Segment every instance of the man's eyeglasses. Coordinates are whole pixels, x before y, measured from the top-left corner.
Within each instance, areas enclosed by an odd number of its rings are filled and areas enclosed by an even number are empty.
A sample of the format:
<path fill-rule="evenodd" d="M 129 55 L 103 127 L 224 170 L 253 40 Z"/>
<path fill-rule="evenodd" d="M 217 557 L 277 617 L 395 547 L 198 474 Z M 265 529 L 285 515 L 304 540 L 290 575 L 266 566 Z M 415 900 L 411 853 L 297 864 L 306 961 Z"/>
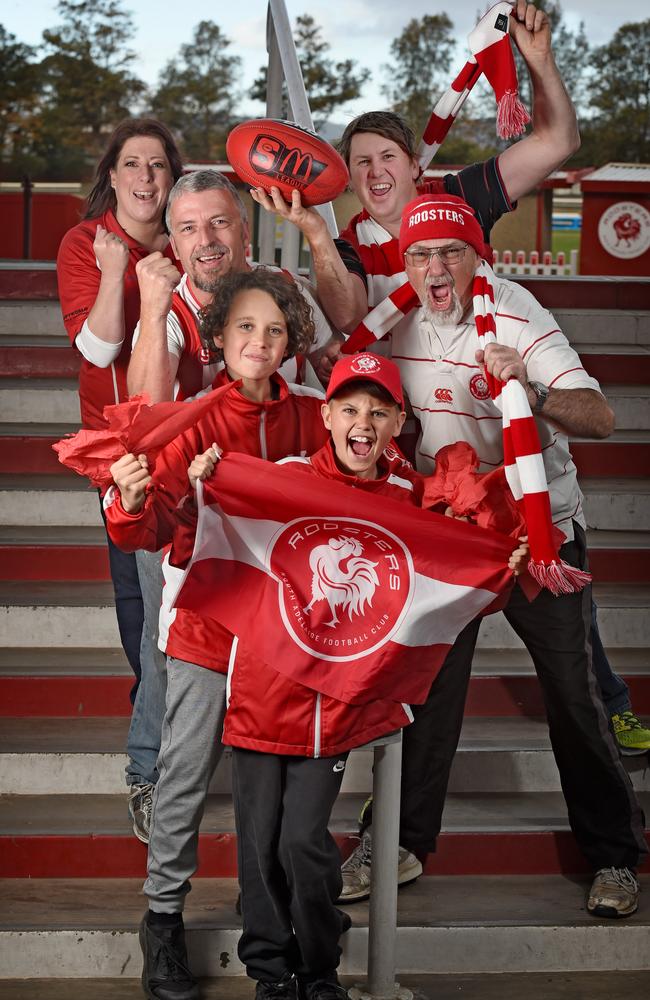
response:
<path fill-rule="evenodd" d="M 446 247 L 431 249 L 425 249 L 407 250 L 404 255 L 407 263 L 416 268 L 423 268 L 428 267 L 434 257 L 438 257 L 444 266 L 458 264 L 463 258 L 468 247 L 468 243 L 460 246 Z"/>

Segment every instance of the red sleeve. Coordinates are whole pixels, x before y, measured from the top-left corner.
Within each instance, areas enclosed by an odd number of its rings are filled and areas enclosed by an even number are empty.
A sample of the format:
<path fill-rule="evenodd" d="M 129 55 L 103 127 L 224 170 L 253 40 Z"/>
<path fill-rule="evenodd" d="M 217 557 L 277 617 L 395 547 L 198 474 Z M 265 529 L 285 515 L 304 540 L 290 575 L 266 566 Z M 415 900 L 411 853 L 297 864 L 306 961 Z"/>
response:
<path fill-rule="evenodd" d="M 60 245 L 57 260 L 57 275 L 59 295 L 65 328 L 73 343 L 90 312 L 98 294 L 101 276 L 93 250 L 93 242 L 92 227 L 86 223 L 82 223 L 66 233 Z"/>
<path fill-rule="evenodd" d="M 187 475 L 187 470 L 194 457 L 205 449 L 201 448 L 193 429 L 171 442 L 157 457 L 154 471 L 143 508 L 136 514 L 127 513 L 122 507 L 118 489 L 113 489 L 107 494 L 105 510 L 108 531 L 115 544 L 125 551 L 145 550 L 155 552 L 172 542 L 176 530 L 182 525 L 186 529 L 196 523 L 196 509 L 194 505 Z"/>

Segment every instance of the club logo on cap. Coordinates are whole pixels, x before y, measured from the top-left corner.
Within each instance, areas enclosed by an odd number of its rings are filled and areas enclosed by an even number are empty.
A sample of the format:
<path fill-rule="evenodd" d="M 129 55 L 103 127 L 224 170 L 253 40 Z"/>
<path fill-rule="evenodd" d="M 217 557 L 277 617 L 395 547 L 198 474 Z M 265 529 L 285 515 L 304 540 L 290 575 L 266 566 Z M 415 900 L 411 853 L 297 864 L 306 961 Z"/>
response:
<path fill-rule="evenodd" d="M 377 357 L 367 354 L 363 354 L 355 357 L 350 366 L 350 370 L 356 374 L 363 374 L 376 373 L 381 370 L 381 364 Z"/>
<path fill-rule="evenodd" d="M 400 539 L 385 529 L 371 522 L 357 519 L 312 517 L 297 519 L 282 530 L 272 545 L 270 567 L 279 584 L 278 593 L 280 615 L 288 635 L 301 648 L 325 660 L 342 662 L 369 655 L 388 642 L 403 620 L 411 603 L 415 576 L 411 555 Z"/>

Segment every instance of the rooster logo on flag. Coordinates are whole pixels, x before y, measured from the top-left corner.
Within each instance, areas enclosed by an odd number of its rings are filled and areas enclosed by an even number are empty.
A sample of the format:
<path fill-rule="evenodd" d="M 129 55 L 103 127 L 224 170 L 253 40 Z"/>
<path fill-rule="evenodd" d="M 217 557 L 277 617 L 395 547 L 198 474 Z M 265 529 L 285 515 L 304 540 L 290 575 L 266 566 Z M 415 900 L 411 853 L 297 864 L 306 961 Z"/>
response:
<path fill-rule="evenodd" d="M 372 607 L 372 601 L 379 579 L 376 571 L 377 563 L 363 557 L 364 548 L 357 539 L 342 535 L 316 547 L 310 552 L 309 565 L 312 572 L 311 592 L 312 598 L 309 604 L 303 609 L 305 613 L 309 613 L 317 602 L 324 600 L 328 603 L 332 620 L 325 623 L 326 627 L 336 628 L 339 623 L 337 607 L 341 606 L 343 611 L 347 610 L 350 621 L 354 614 L 363 615 L 366 604 Z"/>

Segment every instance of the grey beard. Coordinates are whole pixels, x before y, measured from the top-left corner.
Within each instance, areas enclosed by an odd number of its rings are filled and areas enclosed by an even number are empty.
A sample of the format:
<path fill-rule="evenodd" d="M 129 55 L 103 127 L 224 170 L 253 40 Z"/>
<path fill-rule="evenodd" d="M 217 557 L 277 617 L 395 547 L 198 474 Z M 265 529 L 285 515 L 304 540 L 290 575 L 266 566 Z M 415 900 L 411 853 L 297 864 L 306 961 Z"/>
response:
<path fill-rule="evenodd" d="M 457 325 L 461 320 L 465 310 L 454 289 L 451 289 L 452 303 L 448 310 L 442 311 L 437 311 L 432 309 L 427 298 L 423 304 L 423 310 L 428 321 L 434 325 L 441 325 L 448 326 Z"/>
<path fill-rule="evenodd" d="M 192 277 L 192 281 L 196 288 L 209 293 L 215 293 L 217 290 L 219 282 L 224 275 L 224 274 L 210 278 Z"/>

